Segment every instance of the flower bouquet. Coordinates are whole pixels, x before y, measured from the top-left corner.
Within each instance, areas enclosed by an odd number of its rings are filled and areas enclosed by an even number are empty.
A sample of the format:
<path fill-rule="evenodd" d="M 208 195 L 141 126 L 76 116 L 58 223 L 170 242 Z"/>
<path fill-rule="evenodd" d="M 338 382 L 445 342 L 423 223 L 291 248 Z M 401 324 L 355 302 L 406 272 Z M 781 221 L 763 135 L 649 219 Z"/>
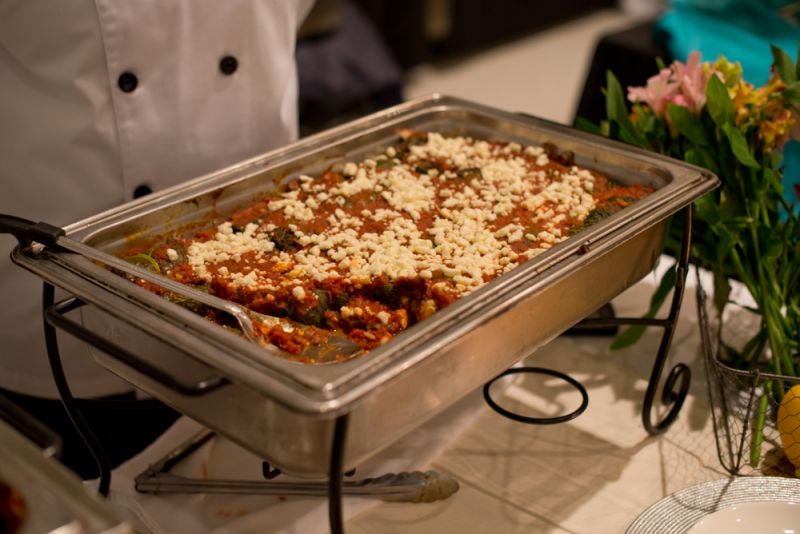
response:
<path fill-rule="evenodd" d="M 757 88 L 743 80 L 741 66 L 722 57 L 713 62 L 702 62 L 699 52 L 692 53 L 686 63 L 659 64 L 660 70 L 644 87 L 629 87 L 626 98 L 618 81 L 611 71 L 607 75 L 606 102 L 607 119 L 598 126 L 579 120 L 579 127 L 703 167 L 718 175 L 723 185 L 694 204 L 692 262 L 713 272 L 714 287 L 713 304 L 719 318 L 725 318 L 726 307 L 731 306 L 731 279 L 742 283 L 751 296 L 758 325 L 756 332 L 740 345 L 726 344 L 723 338 L 724 319 L 716 331 L 719 348 L 718 358 L 730 368 L 773 375 L 761 383 L 752 405 L 751 463 L 758 465 L 765 424 L 778 416 L 770 407 L 784 403 L 794 379 L 800 383 L 800 222 L 794 209 L 784 198 L 782 180 L 782 148 L 800 129 L 800 61 L 793 61 L 787 53 L 773 46 L 773 67 L 769 82 Z M 674 270 L 666 275 L 654 294 L 648 314 L 653 317 L 674 283 Z M 790 422 L 789 438 L 796 434 L 797 450 L 783 443 L 788 458 L 794 454 L 800 468 L 800 411 Z M 643 328 L 635 327 L 622 333 L 614 342 L 614 348 L 635 343 Z M 667 250 L 676 250 L 674 236 L 666 241 Z"/>

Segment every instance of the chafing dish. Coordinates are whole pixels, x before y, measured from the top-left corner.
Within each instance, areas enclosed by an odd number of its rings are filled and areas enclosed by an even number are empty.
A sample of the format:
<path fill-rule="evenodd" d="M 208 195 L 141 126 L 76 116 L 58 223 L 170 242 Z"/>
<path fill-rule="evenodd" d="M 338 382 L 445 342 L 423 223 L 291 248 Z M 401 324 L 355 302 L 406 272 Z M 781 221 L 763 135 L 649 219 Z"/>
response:
<path fill-rule="evenodd" d="M 196 315 L 141 288 L 78 255 L 34 247 L 14 249 L 13 261 L 88 303 L 80 310 L 83 327 L 127 351 L 130 358 L 119 359 L 97 351 L 96 361 L 133 384 L 246 447 L 289 474 L 319 478 L 327 473 L 335 416 L 350 414 L 344 464 L 351 468 L 528 355 L 650 272 L 661 251 L 666 219 L 717 185 L 716 177 L 702 169 L 543 120 L 502 111 L 451 97 L 435 95 L 396 106 L 98 215 L 66 227 L 68 237 L 112 253 L 149 236 L 162 234 L 217 214 L 225 215 L 300 173 L 315 175 L 334 163 L 361 158 L 389 146 L 400 129 L 407 128 L 540 145 L 548 141 L 575 153 L 576 164 L 602 172 L 622 184 L 645 183 L 657 188 L 655 193 L 563 242 L 416 325 L 365 356 L 333 365 L 307 366 L 276 357 L 277 348 L 262 349 Z"/>

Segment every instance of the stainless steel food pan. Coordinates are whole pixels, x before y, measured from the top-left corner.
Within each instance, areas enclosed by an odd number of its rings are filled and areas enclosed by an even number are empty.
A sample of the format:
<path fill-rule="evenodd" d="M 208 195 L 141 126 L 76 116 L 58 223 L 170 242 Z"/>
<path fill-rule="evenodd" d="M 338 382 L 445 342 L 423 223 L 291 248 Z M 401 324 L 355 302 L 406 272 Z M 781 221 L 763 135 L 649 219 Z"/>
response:
<path fill-rule="evenodd" d="M 655 193 L 574 236 L 418 324 L 362 358 L 332 365 L 308 366 L 283 360 L 272 350 L 262 349 L 190 312 L 144 290 L 74 254 L 17 248 L 12 256 L 17 263 L 86 301 L 81 317 L 86 328 L 130 352 L 131 359 L 149 364 L 147 368 L 98 353 L 96 360 L 125 379 L 294 475 L 323 476 L 327 471 L 334 417 L 348 412 L 350 419 L 344 462 L 351 468 L 526 356 L 650 272 L 661 250 L 665 219 L 717 185 L 717 178 L 701 169 L 542 120 L 509 113 L 453 98 L 435 95 L 389 109 L 82 221 L 67 228 L 68 236 L 111 253 L 139 240 L 218 215 L 226 215 L 301 172 L 312 175 L 339 161 L 358 159 L 380 151 L 395 140 L 398 130 L 408 128 L 539 145 L 549 141 L 575 153 L 577 164 L 600 171 L 624 184 L 643 183 L 656 187 Z"/>

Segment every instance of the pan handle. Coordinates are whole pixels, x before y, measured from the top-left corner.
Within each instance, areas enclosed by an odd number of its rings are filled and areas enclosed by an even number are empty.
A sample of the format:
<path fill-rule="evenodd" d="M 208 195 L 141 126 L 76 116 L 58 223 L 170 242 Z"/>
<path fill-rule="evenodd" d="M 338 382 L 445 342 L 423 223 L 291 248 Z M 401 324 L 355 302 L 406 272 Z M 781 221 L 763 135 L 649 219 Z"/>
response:
<path fill-rule="evenodd" d="M 64 235 L 65 231 L 62 229 L 44 222 L 35 222 L 19 217 L 6 214 L 0 214 L 0 233 L 11 233 L 23 247 L 34 241 L 50 247 L 56 246 L 58 239 Z"/>
<path fill-rule="evenodd" d="M 51 305 L 45 311 L 45 319 L 47 323 L 62 330 L 101 350 L 112 357 L 177 393 L 187 396 L 199 396 L 207 394 L 227 384 L 228 380 L 220 375 L 213 375 L 191 384 L 187 384 L 144 361 L 126 349 L 92 332 L 80 324 L 65 316 L 65 314 L 81 307 L 87 303 L 73 297 Z"/>

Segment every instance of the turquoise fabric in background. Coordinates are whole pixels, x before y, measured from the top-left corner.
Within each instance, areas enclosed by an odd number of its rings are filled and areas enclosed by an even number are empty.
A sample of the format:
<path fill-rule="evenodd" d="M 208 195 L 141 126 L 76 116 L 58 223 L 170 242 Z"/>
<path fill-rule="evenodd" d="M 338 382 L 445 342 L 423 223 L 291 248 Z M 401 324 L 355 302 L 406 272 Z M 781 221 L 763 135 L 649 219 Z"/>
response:
<path fill-rule="evenodd" d="M 780 14 L 781 8 L 795 4 L 797 0 L 672 0 L 669 8 L 659 20 L 659 27 L 669 35 L 667 46 L 673 58 L 685 61 L 690 53 L 695 50 L 700 51 L 704 60 L 715 61 L 720 54 L 732 61 L 738 61 L 742 66 L 745 80 L 757 86 L 765 84 L 770 75 L 772 59 L 770 44 L 780 46 L 796 60 L 800 43 L 800 20 L 790 20 Z M 784 197 L 791 203 L 800 208 L 800 143 L 792 141 L 784 148 Z"/>

